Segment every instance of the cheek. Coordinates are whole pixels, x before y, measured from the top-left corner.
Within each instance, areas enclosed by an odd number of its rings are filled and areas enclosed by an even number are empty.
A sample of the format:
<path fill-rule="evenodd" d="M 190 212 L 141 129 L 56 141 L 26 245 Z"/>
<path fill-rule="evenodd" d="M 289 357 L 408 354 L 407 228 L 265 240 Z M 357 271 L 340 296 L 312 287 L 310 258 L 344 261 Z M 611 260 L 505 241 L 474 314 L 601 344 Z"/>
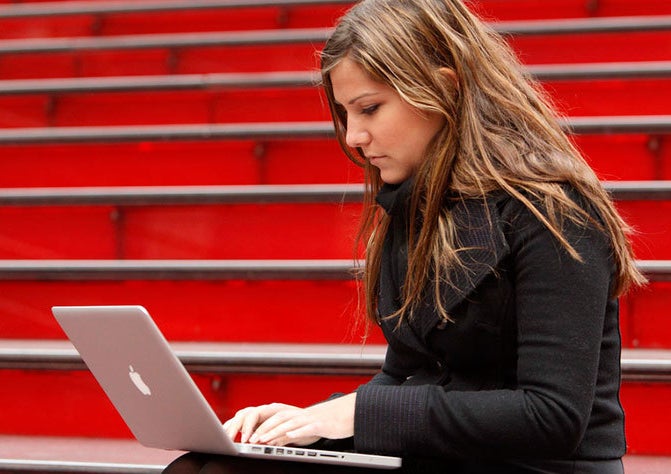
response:
<path fill-rule="evenodd" d="M 433 122 L 423 120 L 415 122 L 413 127 L 407 127 L 397 132 L 407 139 L 405 143 L 409 153 L 419 155 L 419 159 L 423 158 L 423 156 L 429 144 L 436 134 L 441 129 Z"/>
<path fill-rule="evenodd" d="M 424 132 L 421 139 L 424 151 L 431 142 L 442 130 L 446 123 L 442 116 L 434 115 L 429 118 L 426 121 L 423 128 Z"/>

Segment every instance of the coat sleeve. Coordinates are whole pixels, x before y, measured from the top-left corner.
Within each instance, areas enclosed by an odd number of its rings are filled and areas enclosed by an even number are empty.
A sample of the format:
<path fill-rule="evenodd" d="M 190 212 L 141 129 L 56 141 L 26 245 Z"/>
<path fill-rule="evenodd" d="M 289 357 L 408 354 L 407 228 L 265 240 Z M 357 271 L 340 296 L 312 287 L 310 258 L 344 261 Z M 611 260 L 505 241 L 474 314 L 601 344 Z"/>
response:
<path fill-rule="evenodd" d="M 594 399 L 603 327 L 610 292 L 611 274 L 610 248 L 604 233 L 594 228 L 565 223 L 565 236 L 582 257 L 582 263 L 572 258 L 536 217 L 515 200 L 517 216 L 508 239 L 515 290 L 517 327 L 517 384 L 516 388 L 476 391 L 447 391 L 437 385 L 403 386 L 368 384 L 359 388 L 356 401 L 354 438 L 356 450 L 410 456 L 428 455 L 455 458 L 486 455 L 500 457 L 563 457 L 571 454 L 579 444 L 586 429 Z"/>

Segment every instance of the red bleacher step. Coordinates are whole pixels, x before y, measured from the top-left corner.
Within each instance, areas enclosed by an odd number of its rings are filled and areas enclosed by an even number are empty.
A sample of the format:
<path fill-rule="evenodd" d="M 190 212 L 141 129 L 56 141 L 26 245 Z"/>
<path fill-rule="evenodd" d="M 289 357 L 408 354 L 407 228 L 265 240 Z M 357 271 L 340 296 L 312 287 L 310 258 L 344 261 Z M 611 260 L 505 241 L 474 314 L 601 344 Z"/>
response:
<path fill-rule="evenodd" d="M 0 207 L 0 259 L 191 259 L 348 259 L 354 256 L 354 241 L 362 205 L 355 203 L 341 204 L 337 202 L 307 203 L 252 203 L 197 205 L 160 205 L 38 206 Z M 636 232 L 632 237 L 637 256 L 642 259 L 671 259 L 671 250 L 666 231 L 671 225 L 671 201 L 639 201 L 617 201 L 617 207 Z M 73 239 L 73 229 L 77 229 L 77 239 Z"/>
<path fill-rule="evenodd" d="M 302 342 L 349 342 L 357 340 L 362 335 L 351 327 L 358 304 L 355 282 L 351 280 L 310 281 L 306 280 L 204 280 L 165 280 L 14 281 L 8 280 L 0 282 L 4 297 L 0 301 L 0 312 L 3 316 L 3 336 L 10 338 L 59 338 L 62 334 L 49 314 L 52 305 L 143 304 L 155 315 L 167 336 L 173 340 L 204 340 Z M 667 324 L 668 309 L 671 304 L 671 281 L 657 281 L 631 293 L 621 300 L 621 328 L 625 347 L 655 348 L 671 346 L 671 326 Z M 373 338 L 379 342 L 382 336 L 373 334 Z M 300 325 L 300 333 L 292 330 Z"/>
<path fill-rule="evenodd" d="M 347 160 L 334 140 L 298 139 L 294 140 L 248 140 L 174 141 L 166 142 L 154 141 L 105 143 L 33 144 L 0 146 L 0 160 L 4 172 L 0 174 L 0 187 L 177 185 L 341 183 L 362 181 L 362 171 Z M 646 134 L 612 135 L 582 135 L 575 138 L 577 144 L 602 179 L 635 180 L 671 180 L 671 149 L 663 138 Z M 184 162 L 189 162 L 188 174 L 184 168 Z"/>
<path fill-rule="evenodd" d="M 309 204 L 259 204 L 150 206 L 46 207 L 0 207 L 0 259 L 26 258 L 163 259 L 199 258 L 204 259 L 330 259 L 353 258 L 354 238 L 361 209 L 360 204 L 314 203 Z M 77 229 L 77 239 L 72 239 L 73 229 Z M 3 222 L 11 222 L 11 226 L 4 227 Z"/>
<path fill-rule="evenodd" d="M 47 94 L 12 96 L 0 96 L 0 127 L 23 127 L 160 124 L 318 121 L 330 119 L 324 100 L 317 88 L 209 91 L 178 91 L 59 94 L 55 97 Z M 610 115 L 665 115 L 671 106 L 671 79 L 662 79 L 595 80 L 591 81 L 553 81 L 545 84 L 559 108 L 567 115 L 575 116 Z"/>

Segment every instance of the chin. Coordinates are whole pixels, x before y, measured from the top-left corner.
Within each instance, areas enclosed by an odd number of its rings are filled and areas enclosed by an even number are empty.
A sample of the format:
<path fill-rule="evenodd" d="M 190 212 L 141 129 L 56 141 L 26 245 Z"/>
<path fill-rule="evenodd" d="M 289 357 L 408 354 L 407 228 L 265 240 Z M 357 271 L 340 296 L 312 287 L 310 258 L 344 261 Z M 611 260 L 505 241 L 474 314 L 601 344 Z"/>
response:
<path fill-rule="evenodd" d="M 405 181 L 410 178 L 410 176 L 381 173 L 380 176 L 381 179 L 384 183 L 394 185 L 403 183 Z"/>

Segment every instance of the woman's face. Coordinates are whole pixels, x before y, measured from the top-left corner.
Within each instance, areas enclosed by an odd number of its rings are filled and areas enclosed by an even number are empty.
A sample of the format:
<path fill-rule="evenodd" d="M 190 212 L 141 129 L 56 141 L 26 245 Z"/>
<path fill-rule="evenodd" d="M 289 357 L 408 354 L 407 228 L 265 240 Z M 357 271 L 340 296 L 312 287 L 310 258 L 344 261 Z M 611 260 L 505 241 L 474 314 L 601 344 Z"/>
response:
<path fill-rule="evenodd" d="M 361 149 L 367 160 L 374 166 L 379 168 L 382 181 L 391 184 L 398 184 L 410 178 L 416 171 L 423 160 L 429 143 L 444 124 L 444 118 L 437 113 L 421 111 L 407 102 L 391 87 L 375 80 L 360 66 L 346 56 L 335 66 L 330 75 L 335 101 L 346 111 L 346 142 L 349 147 Z"/>

